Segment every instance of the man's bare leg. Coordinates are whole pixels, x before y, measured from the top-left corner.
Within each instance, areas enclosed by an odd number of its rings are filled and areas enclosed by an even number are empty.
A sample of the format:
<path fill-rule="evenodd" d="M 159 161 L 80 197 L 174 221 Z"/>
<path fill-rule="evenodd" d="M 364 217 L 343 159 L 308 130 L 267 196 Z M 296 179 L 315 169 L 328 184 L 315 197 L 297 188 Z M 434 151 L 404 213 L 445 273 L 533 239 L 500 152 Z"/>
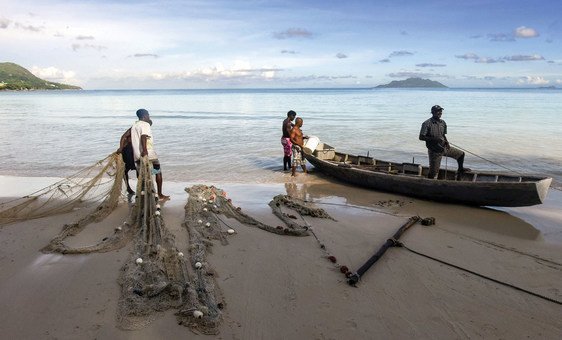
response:
<path fill-rule="evenodd" d="M 169 200 L 170 198 L 169 196 L 163 195 L 162 190 L 162 186 L 163 180 L 161 172 L 157 174 L 156 175 L 156 181 L 159 199 L 163 201 Z"/>

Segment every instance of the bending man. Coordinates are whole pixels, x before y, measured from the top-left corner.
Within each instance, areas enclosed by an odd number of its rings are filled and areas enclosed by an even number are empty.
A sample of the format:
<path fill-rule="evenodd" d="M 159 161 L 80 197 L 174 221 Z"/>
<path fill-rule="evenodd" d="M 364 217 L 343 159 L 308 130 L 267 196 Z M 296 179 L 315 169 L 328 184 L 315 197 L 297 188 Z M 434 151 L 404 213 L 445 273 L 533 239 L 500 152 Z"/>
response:
<path fill-rule="evenodd" d="M 136 112 L 138 119 L 128 131 L 130 132 L 135 162 L 139 164 L 141 158 L 147 156 L 153 167 L 153 174 L 155 174 L 159 199 L 163 201 L 171 199 L 162 193 L 162 183 L 163 181 L 160 164 L 156 153 L 153 147 L 154 142 L 151 127 L 152 120 L 151 122 L 148 111 L 144 109 L 140 109 Z"/>

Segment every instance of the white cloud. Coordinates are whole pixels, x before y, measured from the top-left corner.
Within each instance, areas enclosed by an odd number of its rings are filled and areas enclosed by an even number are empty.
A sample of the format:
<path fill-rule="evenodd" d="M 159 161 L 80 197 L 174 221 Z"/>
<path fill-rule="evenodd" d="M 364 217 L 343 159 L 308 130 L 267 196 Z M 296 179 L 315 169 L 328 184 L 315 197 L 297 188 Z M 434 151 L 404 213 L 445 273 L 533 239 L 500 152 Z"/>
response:
<path fill-rule="evenodd" d="M 7 28 L 11 21 L 7 19 L 3 18 L 0 18 L 0 29 L 4 29 Z"/>
<path fill-rule="evenodd" d="M 313 37 L 313 33 L 303 28 L 290 28 L 285 31 L 273 33 L 273 37 L 276 39 L 280 39 L 280 40 L 284 39 L 295 38 L 311 38 Z"/>
<path fill-rule="evenodd" d="M 528 27 L 522 26 L 517 28 L 516 28 L 514 32 L 515 36 L 521 38 L 532 38 L 537 37 L 540 35 L 539 34 L 535 29 Z"/>
<path fill-rule="evenodd" d="M 41 68 L 37 66 L 33 66 L 30 71 L 36 76 L 43 79 L 51 81 L 62 82 L 71 82 L 75 81 L 76 72 L 68 70 L 70 71 L 61 70 L 55 67 Z"/>
<path fill-rule="evenodd" d="M 524 76 L 526 77 L 522 77 L 516 82 L 519 84 L 541 85 L 545 85 L 550 83 L 549 80 L 547 80 L 542 77 L 538 76 Z"/>

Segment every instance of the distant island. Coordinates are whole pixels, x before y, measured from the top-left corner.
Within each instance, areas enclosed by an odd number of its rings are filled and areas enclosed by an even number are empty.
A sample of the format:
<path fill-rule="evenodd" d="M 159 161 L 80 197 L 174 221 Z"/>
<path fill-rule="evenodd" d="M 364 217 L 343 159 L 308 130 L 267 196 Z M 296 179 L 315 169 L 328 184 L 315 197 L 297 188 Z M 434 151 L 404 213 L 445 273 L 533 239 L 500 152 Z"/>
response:
<path fill-rule="evenodd" d="M 52 90 L 81 89 L 80 87 L 71 85 L 47 81 L 39 78 L 35 76 L 29 71 L 23 67 L 14 63 L 6 62 L 4 63 L 0 63 L 0 90 Z"/>
<path fill-rule="evenodd" d="M 448 87 L 439 82 L 427 79 L 417 78 L 409 78 L 405 80 L 393 81 L 384 85 L 379 85 L 374 88 L 448 88 Z"/>

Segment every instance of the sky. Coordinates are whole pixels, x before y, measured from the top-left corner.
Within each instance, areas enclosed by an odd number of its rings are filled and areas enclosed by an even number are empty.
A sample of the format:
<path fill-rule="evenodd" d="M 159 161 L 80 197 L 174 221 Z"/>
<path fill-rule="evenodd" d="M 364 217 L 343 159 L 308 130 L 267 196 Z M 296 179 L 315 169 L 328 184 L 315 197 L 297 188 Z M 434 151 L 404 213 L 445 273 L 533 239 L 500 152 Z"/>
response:
<path fill-rule="evenodd" d="M 562 1 L 478 0 L 449 1 L 435 0 L 422 1 L 290 0 L 173 0 L 169 1 L 45 0 L 0 0 L 0 62 L 14 62 L 28 69 L 41 78 L 80 86 L 86 89 L 151 89 L 371 87 L 410 77 L 420 77 L 438 81 L 450 87 L 517 87 L 562 86 Z"/>

